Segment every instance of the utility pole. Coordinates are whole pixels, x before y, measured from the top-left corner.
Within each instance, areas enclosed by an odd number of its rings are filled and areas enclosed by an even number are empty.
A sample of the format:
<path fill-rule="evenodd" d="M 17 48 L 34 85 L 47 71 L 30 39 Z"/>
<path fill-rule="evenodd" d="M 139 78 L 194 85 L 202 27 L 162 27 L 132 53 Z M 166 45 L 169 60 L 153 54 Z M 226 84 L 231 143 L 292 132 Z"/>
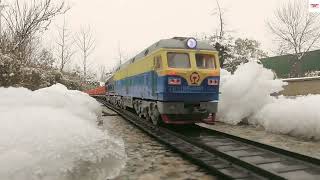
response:
<path fill-rule="evenodd" d="M 2 39 L 2 12 L 4 8 L 8 6 L 9 5 L 4 5 L 2 4 L 2 0 L 0 0 L 0 39 Z"/>

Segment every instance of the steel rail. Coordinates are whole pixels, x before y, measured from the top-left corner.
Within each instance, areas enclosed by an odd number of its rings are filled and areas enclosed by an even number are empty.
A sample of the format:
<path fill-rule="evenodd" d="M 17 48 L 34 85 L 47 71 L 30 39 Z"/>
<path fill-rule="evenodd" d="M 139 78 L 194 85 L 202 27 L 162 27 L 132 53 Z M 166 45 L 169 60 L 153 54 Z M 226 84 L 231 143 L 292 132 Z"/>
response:
<path fill-rule="evenodd" d="M 270 150 L 270 151 L 285 155 L 290 157 L 294 157 L 295 159 L 308 162 L 317 166 L 320 167 L 320 159 L 319 159 L 301 154 L 286 150 L 272 146 L 254 141 L 243 138 L 216 130 L 208 129 L 204 127 L 200 126 L 198 126 L 196 127 L 202 130 L 200 131 L 205 131 L 208 133 L 212 133 L 232 139 L 248 144 L 264 149 Z"/>
<path fill-rule="evenodd" d="M 175 151 L 180 153 L 194 163 L 205 168 L 211 173 L 225 179 L 313 179 L 320 179 L 320 160 L 292 152 L 266 145 L 214 130 L 210 130 L 196 125 L 192 126 L 169 128 L 163 127 L 156 128 L 149 122 L 139 117 L 135 114 L 127 110 L 120 109 L 102 100 L 97 98 L 102 103 L 115 112 L 161 142 L 167 145 Z"/>
<path fill-rule="evenodd" d="M 195 125 L 188 128 L 193 130 L 191 135 L 187 129 L 180 130 L 176 128 L 173 130 L 168 130 L 172 133 L 181 138 L 206 150 L 222 157 L 242 167 L 252 170 L 258 174 L 271 179 L 320 179 L 320 160 L 315 158 L 296 153 L 271 146 L 246 139 L 242 138 L 218 131 L 209 129 Z"/>

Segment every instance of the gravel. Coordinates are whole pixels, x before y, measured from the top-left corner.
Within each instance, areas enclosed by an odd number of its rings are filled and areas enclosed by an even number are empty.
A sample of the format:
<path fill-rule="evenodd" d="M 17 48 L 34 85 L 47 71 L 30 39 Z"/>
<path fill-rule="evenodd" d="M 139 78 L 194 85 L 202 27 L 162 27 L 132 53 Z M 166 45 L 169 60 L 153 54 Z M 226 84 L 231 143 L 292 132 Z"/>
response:
<path fill-rule="evenodd" d="M 213 180 L 217 178 L 209 174 L 202 168 L 184 159 L 178 154 L 171 151 L 164 145 L 147 135 L 139 129 L 122 118 L 116 115 L 111 111 L 104 107 L 105 116 L 102 118 L 104 122 L 103 128 L 107 130 L 109 134 L 123 139 L 128 159 L 126 166 L 121 172 L 119 176 L 115 180 L 129 180 L 133 179 L 144 180 L 163 180 L 167 179 L 180 180 L 184 179 L 193 180 Z"/>
<path fill-rule="evenodd" d="M 195 165 L 184 159 L 178 154 L 171 151 L 164 145 L 158 142 L 127 121 L 117 115 L 112 111 L 104 107 L 105 116 L 103 118 L 104 124 L 104 128 L 108 130 L 110 134 L 122 138 L 125 144 L 126 151 L 128 158 L 126 166 L 115 180 L 129 180 L 134 179 L 143 180 L 182 179 L 196 179 L 205 180 L 218 179 L 209 174 L 203 169 Z M 201 126 L 220 131 L 258 142 L 295 152 L 320 159 L 320 141 L 292 137 L 287 135 L 275 134 L 267 132 L 262 128 L 248 125 L 238 125 L 234 126 L 218 122 L 215 125 L 199 124 Z"/>

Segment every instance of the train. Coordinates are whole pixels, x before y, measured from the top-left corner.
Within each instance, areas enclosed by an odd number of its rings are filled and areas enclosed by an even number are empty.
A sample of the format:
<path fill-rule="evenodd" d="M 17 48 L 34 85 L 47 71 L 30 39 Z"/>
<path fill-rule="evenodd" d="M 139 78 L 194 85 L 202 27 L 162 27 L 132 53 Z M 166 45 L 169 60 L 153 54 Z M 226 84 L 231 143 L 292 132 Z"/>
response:
<path fill-rule="evenodd" d="M 214 123 L 218 107 L 219 98 L 220 68 L 218 52 L 214 47 L 207 43 L 202 41 L 198 41 L 194 38 L 190 37 L 175 37 L 170 39 L 163 39 L 153 44 L 134 57 L 118 67 L 105 84 L 105 92 L 104 96 L 105 100 L 114 105 L 124 109 L 130 109 L 136 112 L 140 117 L 152 122 L 156 127 L 165 124 L 191 124 L 200 122 L 204 122 L 210 124 Z"/>

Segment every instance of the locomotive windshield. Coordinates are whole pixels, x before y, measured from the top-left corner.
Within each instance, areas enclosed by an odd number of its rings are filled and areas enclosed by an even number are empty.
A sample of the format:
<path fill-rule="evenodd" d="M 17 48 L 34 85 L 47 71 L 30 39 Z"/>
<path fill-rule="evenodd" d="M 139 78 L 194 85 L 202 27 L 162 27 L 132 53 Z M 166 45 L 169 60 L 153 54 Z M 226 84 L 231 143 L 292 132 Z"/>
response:
<path fill-rule="evenodd" d="M 171 68 L 190 68 L 191 66 L 189 55 L 190 54 L 184 53 L 169 53 L 167 54 L 168 60 L 168 66 Z"/>
<path fill-rule="evenodd" d="M 214 69 L 215 67 L 215 57 L 213 55 L 201 54 L 196 54 L 196 63 L 198 68 L 201 69 Z"/>

